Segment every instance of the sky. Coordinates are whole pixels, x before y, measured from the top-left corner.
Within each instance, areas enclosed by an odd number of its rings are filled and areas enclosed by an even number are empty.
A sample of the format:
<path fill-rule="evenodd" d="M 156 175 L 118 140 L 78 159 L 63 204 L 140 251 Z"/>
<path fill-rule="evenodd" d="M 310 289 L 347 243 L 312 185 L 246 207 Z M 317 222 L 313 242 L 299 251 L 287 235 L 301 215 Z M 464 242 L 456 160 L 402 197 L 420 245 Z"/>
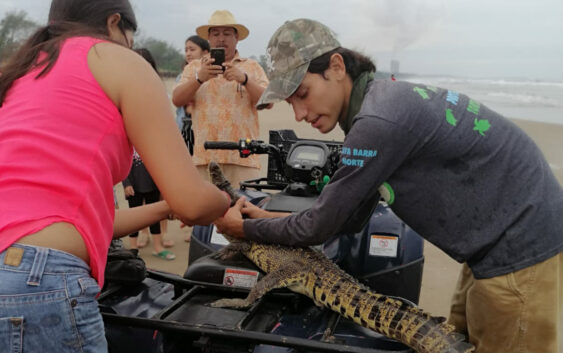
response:
<path fill-rule="evenodd" d="M 238 22 L 249 28 L 250 36 L 237 45 L 242 56 L 264 55 L 270 37 L 285 21 L 300 18 L 310 18 L 324 23 L 334 31 L 343 47 L 360 51 L 375 60 L 378 70 L 389 71 L 391 59 L 400 61 L 399 72 L 422 75 L 444 75 L 471 78 L 512 79 L 526 79 L 548 81 L 563 81 L 563 1 L 559 0 L 321 0 L 206 0 L 202 1 L 182 0 L 130 0 L 136 13 L 141 37 L 152 37 L 166 41 L 178 49 L 183 49 L 184 41 L 189 35 L 195 34 L 195 28 L 207 23 L 214 10 L 223 9 L 231 11 Z M 0 17 L 10 10 L 25 10 L 31 19 L 41 24 L 47 21 L 50 0 L 0 0 Z"/>

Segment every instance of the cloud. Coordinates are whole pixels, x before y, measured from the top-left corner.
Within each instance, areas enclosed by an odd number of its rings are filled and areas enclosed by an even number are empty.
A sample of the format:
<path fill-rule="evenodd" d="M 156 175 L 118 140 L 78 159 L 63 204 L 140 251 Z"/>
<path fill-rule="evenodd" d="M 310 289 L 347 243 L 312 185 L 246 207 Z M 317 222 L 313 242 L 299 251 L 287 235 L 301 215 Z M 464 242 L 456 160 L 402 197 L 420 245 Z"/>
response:
<path fill-rule="evenodd" d="M 445 0 L 413 0 L 407 1 L 397 0 L 393 1 L 387 0 L 374 0 L 369 2 L 364 2 L 359 12 L 362 16 L 362 23 L 358 32 L 367 42 L 372 41 L 372 51 L 386 51 L 397 52 L 415 45 L 424 45 L 431 42 L 436 38 L 436 31 L 448 15 Z"/>
<path fill-rule="evenodd" d="M 483 0 L 461 1 L 437 0 L 292 0 L 273 1 L 239 0 L 235 4 L 230 0 L 218 0 L 197 2 L 186 0 L 130 0 L 137 14 L 141 35 L 164 40 L 179 49 L 183 48 L 184 40 L 195 31 L 196 27 L 206 23 L 214 9 L 229 9 L 239 21 L 251 29 L 249 38 L 239 43 L 239 50 L 243 56 L 263 54 L 270 37 L 278 27 L 288 20 L 305 17 L 314 19 L 326 24 L 337 33 L 342 45 L 369 55 L 385 65 L 393 58 L 401 59 L 401 68 L 408 72 L 441 71 L 447 74 L 455 74 L 467 71 L 467 65 L 473 65 L 476 70 L 483 70 L 482 75 L 512 75 L 514 70 L 509 70 L 508 62 L 517 62 L 534 76 L 563 78 L 563 67 L 555 63 L 561 60 L 563 28 L 563 2 L 559 0 L 537 0 L 530 2 L 507 0 Z M 24 9 L 35 22 L 45 23 L 51 1 L 45 0 L 0 0 L 0 13 L 15 9 Z M 528 60 L 528 64 L 524 63 L 523 55 Z"/>

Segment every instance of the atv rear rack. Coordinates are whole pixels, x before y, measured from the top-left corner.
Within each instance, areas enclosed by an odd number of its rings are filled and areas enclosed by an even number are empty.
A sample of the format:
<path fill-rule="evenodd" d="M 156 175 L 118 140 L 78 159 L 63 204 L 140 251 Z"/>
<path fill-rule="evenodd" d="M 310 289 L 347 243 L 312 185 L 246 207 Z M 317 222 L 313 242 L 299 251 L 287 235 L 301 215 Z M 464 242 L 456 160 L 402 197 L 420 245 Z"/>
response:
<path fill-rule="evenodd" d="M 287 347 L 299 352 L 343 352 L 366 353 L 405 353 L 413 351 L 397 342 L 380 337 L 376 338 L 380 347 L 366 347 L 370 338 L 364 340 L 349 336 L 350 342 L 346 342 L 347 338 L 342 332 L 342 328 L 354 324 L 332 312 L 312 305 L 309 298 L 286 290 L 279 290 L 268 294 L 247 310 L 210 307 L 209 303 L 225 297 L 244 297 L 249 291 L 239 288 L 222 288 L 194 283 L 179 276 L 149 270 L 147 279 L 135 288 L 127 287 L 111 287 L 104 291 L 98 299 L 104 322 L 109 325 L 141 329 L 149 334 L 161 334 L 165 351 L 177 351 L 229 352 L 269 352 L 282 347 Z M 151 286 L 159 291 L 159 295 L 167 291 L 170 299 L 158 306 L 152 303 L 153 307 L 139 312 L 138 304 L 151 290 Z M 307 334 L 303 323 L 303 319 L 326 324 L 321 331 L 322 335 L 317 334 L 307 337 L 299 337 Z M 283 324 L 278 323 L 283 313 L 285 321 L 291 319 L 287 312 L 295 312 L 295 320 L 287 323 L 287 327 L 298 328 L 292 332 L 283 332 Z M 366 335 L 379 335 L 366 329 Z M 337 325 L 341 333 L 334 336 Z"/>

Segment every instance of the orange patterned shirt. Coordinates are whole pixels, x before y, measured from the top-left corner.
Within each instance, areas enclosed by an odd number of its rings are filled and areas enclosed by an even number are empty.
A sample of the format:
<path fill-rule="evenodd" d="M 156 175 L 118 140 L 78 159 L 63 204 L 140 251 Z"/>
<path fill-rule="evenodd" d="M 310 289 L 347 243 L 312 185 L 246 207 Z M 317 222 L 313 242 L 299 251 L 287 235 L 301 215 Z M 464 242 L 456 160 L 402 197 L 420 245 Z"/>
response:
<path fill-rule="evenodd" d="M 192 111 L 192 126 L 195 138 L 194 153 L 192 159 L 195 165 L 205 165 L 213 160 L 219 163 L 240 165 L 249 167 L 260 168 L 260 163 L 257 156 L 252 156 L 248 158 L 240 158 L 238 151 L 226 150 L 205 150 L 202 145 L 206 141 L 237 141 L 242 138 L 259 139 L 259 131 L 258 113 L 245 87 L 234 81 L 228 81 L 220 75 L 203 83 L 195 93 Z M 260 65 L 252 59 L 240 58 L 237 53 L 233 61 L 236 67 L 247 74 L 249 78 L 257 81 L 260 86 L 267 87 L 268 81 L 266 74 Z M 199 70 L 201 66 L 200 60 L 195 60 L 186 66 L 177 85 L 190 81 L 195 79 L 195 72 Z"/>

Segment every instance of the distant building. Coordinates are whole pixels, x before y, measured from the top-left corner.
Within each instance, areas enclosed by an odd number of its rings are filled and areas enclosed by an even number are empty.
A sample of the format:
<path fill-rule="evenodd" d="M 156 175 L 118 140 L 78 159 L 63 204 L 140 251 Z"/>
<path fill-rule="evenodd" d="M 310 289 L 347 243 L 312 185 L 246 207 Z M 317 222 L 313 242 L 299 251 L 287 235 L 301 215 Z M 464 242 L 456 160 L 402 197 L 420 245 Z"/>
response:
<path fill-rule="evenodd" d="M 401 71 L 399 71 L 400 66 L 400 62 L 397 60 L 391 60 L 390 65 L 390 72 L 393 74 L 397 74 Z"/>

